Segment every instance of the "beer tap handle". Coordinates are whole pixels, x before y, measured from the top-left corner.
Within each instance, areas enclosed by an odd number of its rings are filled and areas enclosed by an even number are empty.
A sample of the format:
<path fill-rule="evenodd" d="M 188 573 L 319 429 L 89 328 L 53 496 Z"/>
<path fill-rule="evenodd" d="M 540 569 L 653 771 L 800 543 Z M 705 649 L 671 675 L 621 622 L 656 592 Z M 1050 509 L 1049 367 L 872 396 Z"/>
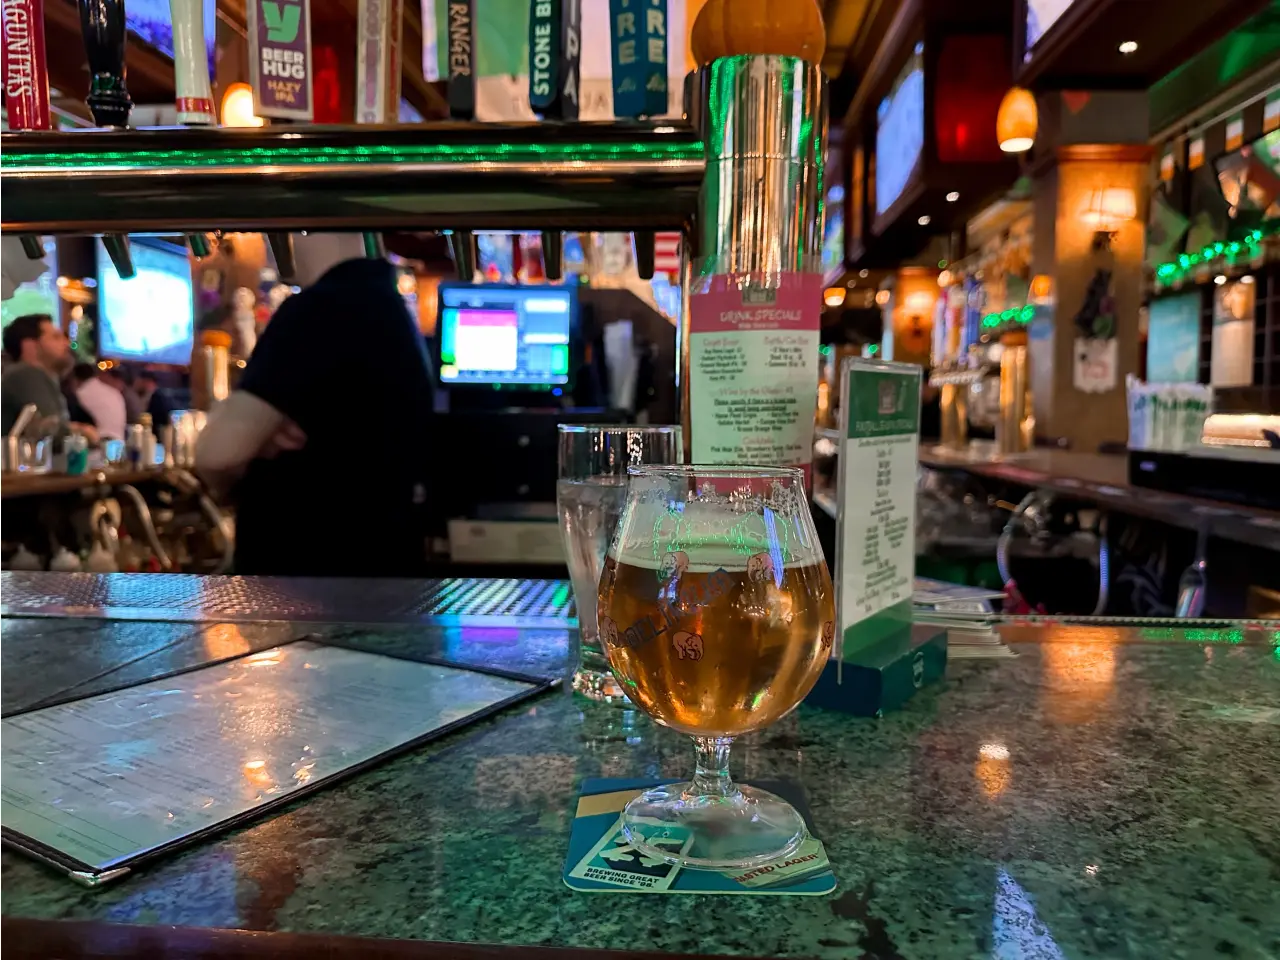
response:
<path fill-rule="evenodd" d="M 478 259 L 475 235 L 469 231 L 454 231 L 447 233 L 447 240 L 459 279 L 465 282 L 471 282 L 476 272 Z"/>
<path fill-rule="evenodd" d="M 651 231 L 637 231 L 632 234 L 633 253 L 638 275 L 643 280 L 652 280 L 655 270 L 655 234 Z"/>
<path fill-rule="evenodd" d="M 385 259 L 387 254 L 384 238 L 382 234 L 377 232 L 369 232 L 367 231 L 363 233 L 363 241 L 365 253 L 365 257 L 371 259 Z"/>
<path fill-rule="evenodd" d="M 545 119 L 564 120 L 578 120 L 580 111 L 581 0 L 532 0 L 530 12 L 529 51 L 529 99 L 532 110 Z"/>
<path fill-rule="evenodd" d="M 275 260 L 277 272 L 281 280 L 290 280 L 294 278 L 296 271 L 292 235 L 287 232 L 268 232 L 266 237 Z"/>
<path fill-rule="evenodd" d="M 126 234 L 109 234 L 102 237 L 103 244 L 120 278 L 125 280 L 131 279 L 137 274 L 131 258 L 129 239 Z"/>
<path fill-rule="evenodd" d="M 125 43 L 126 33 L 124 0 L 78 0 L 78 5 L 91 82 L 86 102 L 93 116 L 95 124 L 101 127 L 127 127 L 132 104 L 126 85 Z"/>
<path fill-rule="evenodd" d="M 447 0 L 446 6 L 448 79 L 447 84 L 447 99 L 451 118 L 465 120 L 475 119 L 476 103 L 476 55 L 475 0 Z"/>
<path fill-rule="evenodd" d="M 549 281 L 557 281 L 563 278 L 563 235 L 557 231 L 542 231 L 541 236 L 541 243 L 544 265 L 545 278 Z"/>
<path fill-rule="evenodd" d="M 200 260 L 208 256 L 211 252 L 211 248 L 206 234 L 202 233 L 187 234 L 187 239 L 191 252 L 196 259 Z"/>

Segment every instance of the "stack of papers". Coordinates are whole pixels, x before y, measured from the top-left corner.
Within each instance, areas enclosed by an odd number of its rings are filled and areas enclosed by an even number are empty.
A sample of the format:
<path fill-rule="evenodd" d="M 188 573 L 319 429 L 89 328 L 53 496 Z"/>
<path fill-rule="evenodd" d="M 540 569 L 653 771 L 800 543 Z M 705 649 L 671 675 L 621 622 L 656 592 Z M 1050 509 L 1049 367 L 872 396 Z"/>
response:
<path fill-rule="evenodd" d="M 991 601 L 1004 598 L 1002 592 L 916 577 L 913 588 L 913 621 L 943 627 L 947 630 L 948 657 L 952 659 L 1013 657 L 1014 653 L 1002 641 L 995 627 L 999 618 Z"/>

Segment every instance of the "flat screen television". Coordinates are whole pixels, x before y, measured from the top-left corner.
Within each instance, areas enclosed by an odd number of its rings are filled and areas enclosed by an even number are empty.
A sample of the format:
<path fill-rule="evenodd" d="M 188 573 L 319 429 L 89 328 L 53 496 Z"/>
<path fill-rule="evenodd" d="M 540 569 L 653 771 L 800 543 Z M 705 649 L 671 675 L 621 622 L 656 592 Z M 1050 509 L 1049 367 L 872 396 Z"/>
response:
<path fill-rule="evenodd" d="M 437 351 L 441 382 L 446 386 L 484 386 L 499 385 L 550 388 L 571 386 L 574 368 L 572 350 L 578 331 L 578 301 L 576 288 L 569 286 L 447 283 L 439 285 Z"/>
<path fill-rule="evenodd" d="M 136 273 L 131 280 L 120 279 L 100 239 L 97 244 L 98 280 L 98 352 L 102 357 L 151 363 L 190 364 L 194 332 L 194 310 L 191 267 L 185 246 L 147 238 L 132 238 L 131 251 Z"/>
<path fill-rule="evenodd" d="M 56 241 L 51 237 L 44 237 L 43 241 L 44 255 L 43 261 L 28 261 L 20 251 L 11 256 L 9 249 L 5 251 L 6 257 L 12 256 L 12 266 L 7 259 L 5 265 L 12 268 L 6 271 L 5 290 L 9 290 L 12 282 L 12 295 L 5 299 L 0 307 L 1 326 L 6 326 L 16 317 L 31 314 L 46 314 L 56 319 L 60 316 L 57 282 Z"/>
<path fill-rule="evenodd" d="M 1147 365 L 1147 380 L 1154 383 L 1175 382 L 1196 382 L 1200 363 L 1202 301 L 1200 290 L 1173 296 L 1159 297 L 1150 302 L 1148 316 Z"/>
<path fill-rule="evenodd" d="M 1030 58 L 1032 48 L 1076 0 L 1026 0 L 1025 47 L 1025 60 Z"/>
<path fill-rule="evenodd" d="M 1215 160 L 1215 166 L 1220 190 L 1230 208 L 1229 215 L 1241 223 L 1251 223 L 1260 219 L 1268 220 L 1280 218 L 1280 130 L 1275 130 Z"/>
<path fill-rule="evenodd" d="M 903 193 L 919 165 L 924 144 L 925 122 L 923 44 L 917 43 L 911 55 L 897 77 L 889 93 L 881 102 L 877 110 L 877 126 L 875 152 L 875 215 L 883 215 Z"/>

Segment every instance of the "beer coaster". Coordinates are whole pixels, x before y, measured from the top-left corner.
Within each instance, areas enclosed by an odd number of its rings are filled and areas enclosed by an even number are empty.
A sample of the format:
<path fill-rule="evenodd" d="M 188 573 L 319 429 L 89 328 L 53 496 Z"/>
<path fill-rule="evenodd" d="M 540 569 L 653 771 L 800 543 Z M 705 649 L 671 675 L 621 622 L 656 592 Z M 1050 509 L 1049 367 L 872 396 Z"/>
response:
<path fill-rule="evenodd" d="M 834 892 L 837 883 L 821 841 L 811 835 L 794 854 L 783 861 L 740 874 L 686 869 L 644 856 L 630 845 L 621 832 L 621 812 L 626 803 L 648 788 L 676 780 L 592 778 L 583 782 L 569 842 L 569 848 L 562 876 L 565 884 L 575 891 L 593 893 L 742 894 L 815 896 Z M 811 816 L 798 785 L 788 782 L 760 782 L 752 785 L 782 797 L 795 807 L 812 831 Z M 687 849 L 689 838 L 677 828 L 656 823 L 649 843 L 678 852 Z"/>

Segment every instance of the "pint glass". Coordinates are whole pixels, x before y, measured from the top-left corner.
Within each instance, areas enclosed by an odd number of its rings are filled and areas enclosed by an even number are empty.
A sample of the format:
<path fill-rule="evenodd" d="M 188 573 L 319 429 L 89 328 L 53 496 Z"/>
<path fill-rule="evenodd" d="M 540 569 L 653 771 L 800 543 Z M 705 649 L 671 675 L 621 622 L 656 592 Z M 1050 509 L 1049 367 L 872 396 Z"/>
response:
<path fill-rule="evenodd" d="M 613 677 L 599 644 L 596 611 L 597 590 L 606 554 L 625 500 L 628 466 L 643 464 L 676 464 L 682 456 L 682 435 L 680 426 L 607 426 L 560 424 L 559 429 L 559 480 L 557 486 L 557 508 L 580 628 L 573 688 L 588 698 L 626 704 L 626 699 Z"/>

